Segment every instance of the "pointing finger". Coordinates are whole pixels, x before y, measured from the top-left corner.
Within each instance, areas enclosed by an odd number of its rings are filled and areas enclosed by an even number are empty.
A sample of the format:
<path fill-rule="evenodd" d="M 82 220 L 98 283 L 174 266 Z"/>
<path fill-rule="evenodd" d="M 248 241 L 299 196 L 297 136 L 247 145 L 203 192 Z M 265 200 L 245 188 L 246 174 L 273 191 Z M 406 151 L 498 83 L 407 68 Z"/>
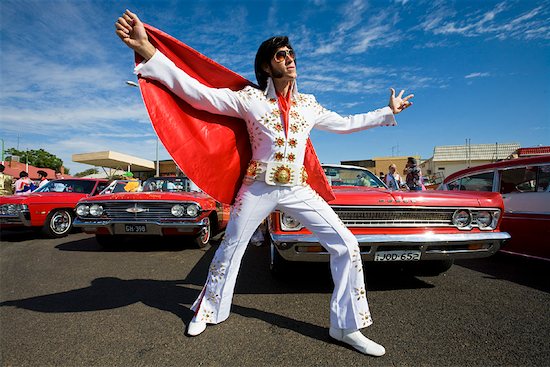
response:
<path fill-rule="evenodd" d="M 406 97 L 402 99 L 405 101 L 408 101 L 409 99 L 414 97 L 414 94 L 411 94 Z"/>
<path fill-rule="evenodd" d="M 404 93 L 404 90 L 401 90 L 398 96 L 397 97 L 397 98 L 401 98 Z"/>

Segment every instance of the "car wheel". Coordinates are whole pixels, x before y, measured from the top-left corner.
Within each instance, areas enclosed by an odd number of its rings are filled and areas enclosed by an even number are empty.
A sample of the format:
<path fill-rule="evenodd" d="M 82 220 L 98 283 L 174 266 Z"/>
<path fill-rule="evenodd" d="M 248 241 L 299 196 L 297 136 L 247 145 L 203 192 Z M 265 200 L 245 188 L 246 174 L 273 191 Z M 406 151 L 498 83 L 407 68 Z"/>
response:
<path fill-rule="evenodd" d="M 42 230 L 48 237 L 53 238 L 58 238 L 66 236 L 71 230 L 73 226 L 74 215 L 72 211 L 67 209 L 59 209 L 57 210 L 53 210 L 48 216 Z"/>
<path fill-rule="evenodd" d="M 416 270 L 415 275 L 424 276 L 437 276 L 445 272 L 451 268 L 454 262 L 453 258 L 447 260 L 430 260 L 422 261 L 416 265 L 418 265 L 417 272 Z"/>
<path fill-rule="evenodd" d="M 203 248 L 207 246 L 209 243 L 211 235 L 211 223 L 210 218 L 205 218 L 206 224 L 201 230 L 199 234 L 194 238 L 195 245 L 199 248 Z"/>

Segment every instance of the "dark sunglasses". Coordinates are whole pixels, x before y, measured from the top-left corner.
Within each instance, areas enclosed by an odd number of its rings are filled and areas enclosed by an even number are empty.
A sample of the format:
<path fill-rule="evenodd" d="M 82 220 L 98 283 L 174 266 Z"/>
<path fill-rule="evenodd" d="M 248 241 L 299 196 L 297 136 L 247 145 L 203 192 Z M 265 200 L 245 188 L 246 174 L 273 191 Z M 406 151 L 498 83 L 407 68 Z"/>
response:
<path fill-rule="evenodd" d="M 280 50 L 276 52 L 274 56 L 274 60 L 279 63 L 284 62 L 286 59 L 287 55 L 291 60 L 295 61 L 296 59 L 295 55 L 294 50 L 290 49 L 288 50 Z"/>

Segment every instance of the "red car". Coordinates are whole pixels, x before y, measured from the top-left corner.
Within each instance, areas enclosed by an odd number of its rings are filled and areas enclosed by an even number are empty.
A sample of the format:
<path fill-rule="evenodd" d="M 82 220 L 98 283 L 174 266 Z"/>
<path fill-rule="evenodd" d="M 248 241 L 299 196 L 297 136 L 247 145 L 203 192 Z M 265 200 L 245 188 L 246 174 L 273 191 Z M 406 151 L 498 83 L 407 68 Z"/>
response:
<path fill-rule="evenodd" d="M 96 195 L 107 186 L 108 181 L 103 179 L 74 179 L 53 180 L 29 194 L 5 196 L 0 196 L 0 226 L 3 228 L 26 227 L 41 228 L 45 234 L 53 238 L 66 236 L 72 229 L 75 216 L 74 207 L 80 199 Z"/>
<path fill-rule="evenodd" d="M 511 240 L 507 242 L 501 251 L 504 252 L 547 260 L 550 260 L 550 154 L 536 157 L 518 158 L 469 168 L 455 173 L 446 178 L 440 188 L 441 190 L 462 191 L 489 191 L 501 193 L 504 201 L 504 210 L 501 229 L 511 234 Z"/>
<path fill-rule="evenodd" d="M 142 235 L 173 236 L 178 235 L 191 236 L 198 247 L 205 247 L 208 243 L 212 234 L 223 230 L 228 222 L 230 206 L 219 203 L 201 191 L 186 177 L 156 177 L 146 180 L 138 192 L 126 192 L 127 182 L 115 182 L 107 188 L 98 196 L 81 200 L 76 207 L 77 218 L 75 222 L 75 227 L 82 228 L 83 232 L 95 234 L 98 242 L 105 247 L 120 243 L 123 237 Z"/>
<path fill-rule="evenodd" d="M 380 262 L 399 262 L 424 275 L 436 275 L 449 269 L 455 259 L 485 257 L 494 254 L 510 236 L 498 230 L 504 203 L 499 193 L 458 193 L 430 191 L 407 192 L 403 191 L 390 191 L 381 180 L 369 171 L 361 167 L 334 165 L 322 165 L 337 198 L 329 203 L 343 222 L 358 239 L 362 260 Z M 318 242 L 317 238 L 292 217 L 280 212 L 273 212 L 268 219 L 268 238 L 271 243 L 271 269 L 277 274 L 292 261 L 329 262 L 329 255 Z"/>

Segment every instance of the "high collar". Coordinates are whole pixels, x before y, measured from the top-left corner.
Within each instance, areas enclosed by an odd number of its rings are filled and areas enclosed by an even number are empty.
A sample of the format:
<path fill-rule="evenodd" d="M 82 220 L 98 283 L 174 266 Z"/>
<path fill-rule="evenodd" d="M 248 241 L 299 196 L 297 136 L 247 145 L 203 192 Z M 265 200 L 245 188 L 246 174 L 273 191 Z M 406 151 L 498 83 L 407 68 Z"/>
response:
<path fill-rule="evenodd" d="M 271 77 L 268 77 L 267 82 L 267 86 L 263 93 L 269 99 L 273 99 L 271 98 L 277 99 L 277 95 L 274 83 Z M 291 98 L 295 100 L 298 94 L 298 90 L 296 80 L 294 80 L 291 87 Z"/>

